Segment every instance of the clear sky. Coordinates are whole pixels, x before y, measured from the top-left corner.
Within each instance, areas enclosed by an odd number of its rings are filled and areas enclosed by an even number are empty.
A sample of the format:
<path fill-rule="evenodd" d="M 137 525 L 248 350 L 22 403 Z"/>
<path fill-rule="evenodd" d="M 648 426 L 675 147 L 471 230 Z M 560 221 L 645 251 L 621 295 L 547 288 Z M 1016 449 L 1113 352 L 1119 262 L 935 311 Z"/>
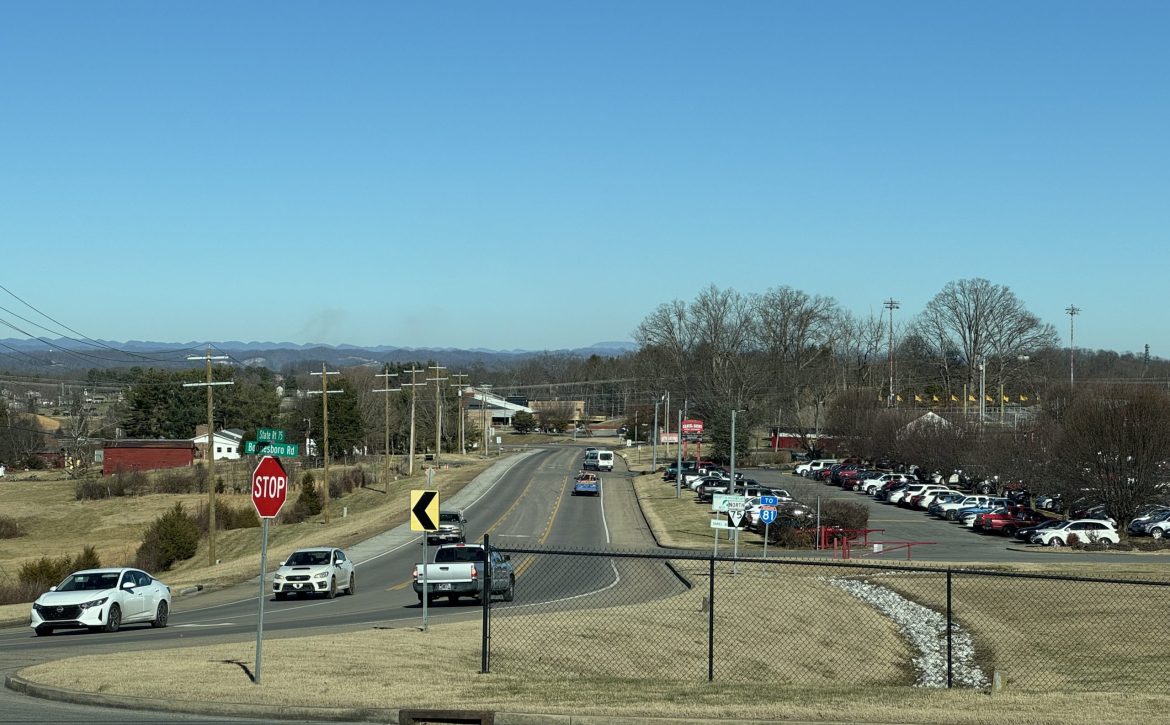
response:
<path fill-rule="evenodd" d="M 659 303 L 692 298 L 708 283 L 750 294 L 783 285 L 834 297 L 854 313 L 878 315 L 891 295 L 907 320 L 949 281 L 980 276 L 1007 286 L 1068 341 L 1067 305 L 1075 304 L 1077 346 L 1170 355 L 1167 299 L 1170 257 L 1170 3 L 1166 2 L 682 2 L 540 2 L 2 2 L 0 15 L 0 282 L 54 318 L 95 339 L 166 341 L 250 340 L 540 350 L 625 339 Z"/>

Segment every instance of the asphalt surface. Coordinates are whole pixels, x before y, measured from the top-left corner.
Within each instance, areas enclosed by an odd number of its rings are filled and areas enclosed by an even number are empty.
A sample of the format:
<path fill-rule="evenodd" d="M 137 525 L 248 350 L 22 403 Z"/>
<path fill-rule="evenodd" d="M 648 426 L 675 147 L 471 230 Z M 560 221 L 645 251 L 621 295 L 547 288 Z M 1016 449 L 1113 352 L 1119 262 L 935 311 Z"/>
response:
<path fill-rule="evenodd" d="M 600 497 L 572 496 L 572 474 L 580 467 L 582 445 L 560 446 L 526 452 L 503 460 L 441 506 L 463 509 L 468 519 L 468 541 L 480 541 L 485 533 L 501 548 L 552 548 L 591 550 L 652 548 L 655 542 L 642 516 L 621 459 L 615 472 L 604 474 Z M 356 594 L 334 599 L 265 601 L 264 635 L 266 639 L 422 623 L 422 609 L 410 585 L 412 568 L 422 557 L 422 538 L 404 525 L 347 549 L 357 573 Z M 78 655 L 231 642 L 256 636 L 259 581 L 211 593 L 176 598 L 169 628 L 129 627 L 114 635 L 62 632 L 38 639 L 27 627 L 0 629 L 0 674 L 11 675 L 29 664 Z M 884 541 L 882 553 L 855 547 L 852 559 L 888 562 L 921 561 L 986 563 L 1043 561 L 1053 553 L 1045 548 L 1011 544 L 1006 537 L 981 535 L 922 513 L 876 502 L 869 497 L 778 471 L 755 469 L 744 473 L 764 483 L 784 488 L 809 505 L 840 499 L 869 506 L 873 541 Z M 516 602 L 492 606 L 521 608 L 535 602 L 557 602 L 566 607 L 589 607 L 590 597 L 622 582 L 623 559 L 596 558 L 566 574 L 543 557 L 528 558 L 521 553 L 513 558 L 517 568 Z M 46 700 L 3 689 L 0 693 L 0 723 L 319 722 L 274 710 L 270 717 L 250 718 L 135 711 Z M 481 617 L 481 607 L 467 599 L 453 605 L 443 600 L 428 606 L 429 623 Z M 500 713 L 497 723 L 558 722 L 568 719 Z M 650 575 L 662 577 L 660 585 L 639 589 L 662 594 L 678 583 L 665 566 Z M 1077 561 L 1114 561 L 1134 555 L 1112 552 L 1107 554 L 1076 553 Z M 833 552 L 804 552 L 796 556 L 830 559 Z M 604 718 L 574 718 L 573 723 L 617 722 Z M 920 542 L 908 550 L 904 542 Z M 721 544 L 721 556 L 731 552 Z"/>

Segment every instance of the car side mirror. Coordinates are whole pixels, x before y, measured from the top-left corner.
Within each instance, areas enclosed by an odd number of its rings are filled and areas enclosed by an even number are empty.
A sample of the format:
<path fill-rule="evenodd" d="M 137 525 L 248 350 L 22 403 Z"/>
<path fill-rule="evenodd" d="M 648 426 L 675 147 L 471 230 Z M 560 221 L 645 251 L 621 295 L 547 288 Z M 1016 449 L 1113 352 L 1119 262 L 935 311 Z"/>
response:
<path fill-rule="evenodd" d="M 54 585 L 49 588 L 50 593 L 51 592 L 56 591 L 58 586 Z"/>
<path fill-rule="evenodd" d="M 135 583 L 128 581 L 122 584 L 121 589 L 129 591 L 135 589 Z"/>

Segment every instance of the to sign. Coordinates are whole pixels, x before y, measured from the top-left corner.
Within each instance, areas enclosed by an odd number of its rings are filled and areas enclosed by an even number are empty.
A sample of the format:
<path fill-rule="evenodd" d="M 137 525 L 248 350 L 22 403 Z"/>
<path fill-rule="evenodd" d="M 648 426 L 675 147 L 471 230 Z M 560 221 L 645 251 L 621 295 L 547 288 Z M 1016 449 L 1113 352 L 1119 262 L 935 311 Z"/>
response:
<path fill-rule="evenodd" d="M 273 518 L 278 514 L 286 499 L 288 483 L 287 475 L 277 457 L 265 456 L 259 462 L 252 476 L 252 500 L 258 515 L 262 518 Z"/>

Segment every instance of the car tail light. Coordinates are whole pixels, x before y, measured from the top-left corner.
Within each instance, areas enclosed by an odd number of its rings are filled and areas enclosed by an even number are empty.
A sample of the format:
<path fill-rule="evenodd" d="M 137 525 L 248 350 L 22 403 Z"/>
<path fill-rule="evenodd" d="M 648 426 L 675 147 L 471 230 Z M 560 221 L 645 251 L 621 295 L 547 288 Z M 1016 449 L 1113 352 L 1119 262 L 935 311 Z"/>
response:
<path fill-rule="evenodd" d="M 472 581 L 477 581 L 479 576 L 478 568 L 478 564 L 473 564 L 471 574 Z"/>

